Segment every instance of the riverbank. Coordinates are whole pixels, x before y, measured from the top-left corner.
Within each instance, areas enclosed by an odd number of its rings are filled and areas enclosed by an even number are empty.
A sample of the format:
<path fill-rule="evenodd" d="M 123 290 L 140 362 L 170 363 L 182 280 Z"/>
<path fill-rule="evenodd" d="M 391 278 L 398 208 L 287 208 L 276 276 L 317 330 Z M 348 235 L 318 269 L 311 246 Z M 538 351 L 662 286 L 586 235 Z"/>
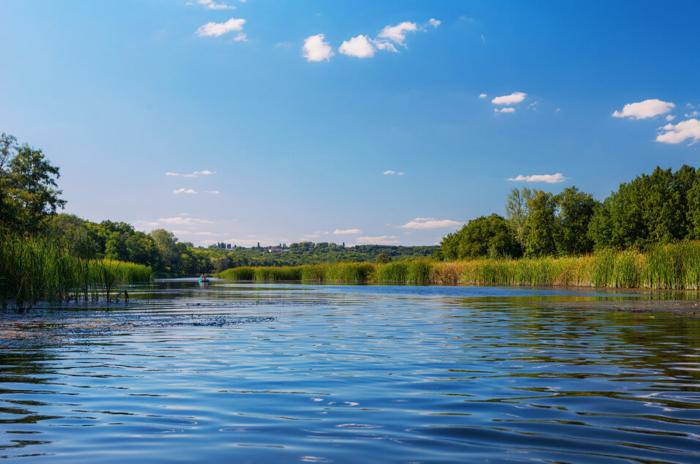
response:
<path fill-rule="evenodd" d="M 61 247 L 46 239 L 11 237 L 4 236 L 0 248 L 0 306 L 30 307 L 41 301 L 55 302 L 95 300 L 103 296 L 108 300 L 123 286 L 134 283 L 151 281 L 151 267 L 131 263 L 104 259 L 82 259 L 71 255 Z"/>
<path fill-rule="evenodd" d="M 591 255 L 576 257 L 556 257 L 509 259 L 478 259 L 462 261 L 446 262 L 424 259 L 405 260 L 386 263 L 344 263 L 275 267 L 235 267 L 217 274 L 221 278 L 239 281 L 410 285 L 484 285 L 550 287 L 633 288 L 679 290 L 700 290 L 700 241 L 688 242 L 654 247 L 646 252 L 605 250 Z"/>

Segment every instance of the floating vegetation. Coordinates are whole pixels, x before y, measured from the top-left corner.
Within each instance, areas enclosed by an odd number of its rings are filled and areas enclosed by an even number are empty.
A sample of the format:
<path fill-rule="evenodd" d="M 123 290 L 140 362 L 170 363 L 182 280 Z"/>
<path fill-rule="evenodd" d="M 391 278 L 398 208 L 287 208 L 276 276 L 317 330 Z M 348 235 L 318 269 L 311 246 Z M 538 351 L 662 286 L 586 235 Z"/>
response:
<path fill-rule="evenodd" d="M 47 239 L 9 236 L 0 236 L 0 305 L 5 306 L 12 304 L 20 308 L 30 307 L 41 301 L 58 302 L 98 300 L 102 295 L 108 300 L 125 285 L 140 282 L 149 282 L 152 268 L 138 264 L 102 259 L 83 259 L 72 256 L 62 247 Z"/>
<path fill-rule="evenodd" d="M 633 250 L 618 251 L 612 250 L 602 250 L 594 254 L 575 257 L 552 257 L 513 259 L 500 258 L 488 258 L 448 262 L 434 261 L 427 259 L 409 259 L 382 264 L 376 263 L 334 263 L 313 265 L 278 267 L 245 267 L 228 269 L 219 274 L 221 278 L 241 281 L 326 283 L 404 285 L 482 285 L 588 287 L 674 289 L 700 290 L 700 241 L 685 241 L 677 243 L 653 247 L 644 253 Z"/>

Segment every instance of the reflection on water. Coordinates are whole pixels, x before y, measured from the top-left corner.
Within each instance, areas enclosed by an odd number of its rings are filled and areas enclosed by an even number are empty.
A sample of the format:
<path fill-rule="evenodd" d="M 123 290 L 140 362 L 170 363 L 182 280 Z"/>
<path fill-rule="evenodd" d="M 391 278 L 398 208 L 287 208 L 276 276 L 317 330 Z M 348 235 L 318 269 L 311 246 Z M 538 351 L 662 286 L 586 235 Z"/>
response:
<path fill-rule="evenodd" d="M 669 313 L 607 311 L 621 301 L 642 304 L 639 295 L 589 296 L 574 292 L 480 288 L 235 285 L 219 282 L 206 289 L 187 282 L 173 282 L 133 291 L 129 306 L 44 308 L 25 313 L 0 312 L 0 457 L 18 461 L 85 462 L 238 462 L 242 461 L 295 462 L 700 462 L 700 319 Z"/>

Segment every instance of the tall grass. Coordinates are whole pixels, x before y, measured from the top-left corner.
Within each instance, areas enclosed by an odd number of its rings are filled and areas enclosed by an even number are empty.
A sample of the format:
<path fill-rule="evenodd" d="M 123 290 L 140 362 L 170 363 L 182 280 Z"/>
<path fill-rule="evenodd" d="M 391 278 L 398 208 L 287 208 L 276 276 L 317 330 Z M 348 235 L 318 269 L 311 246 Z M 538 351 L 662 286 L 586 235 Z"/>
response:
<path fill-rule="evenodd" d="M 0 236 L 0 304 L 4 307 L 11 303 L 19 307 L 29 307 L 40 301 L 62 302 L 61 301 L 97 299 L 101 295 L 105 295 L 109 299 L 111 295 L 119 286 L 139 282 L 150 281 L 151 270 L 148 266 L 109 260 L 89 260 L 77 258 L 70 255 L 61 247 L 46 239 L 38 238 L 22 238 L 10 236 Z"/>
<path fill-rule="evenodd" d="M 224 271 L 219 277 L 238 280 L 275 281 L 299 281 L 313 283 L 326 283 L 436 285 L 553 286 L 700 290 L 700 242 L 686 242 L 657 246 L 644 253 L 632 250 L 621 251 L 605 250 L 591 255 L 575 257 L 550 257 L 523 259 L 477 259 L 465 261 L 439 262 L 426 259 L 403 260 L 384 264 L 364 263 L 334 263 L 288 267 L 257 267 L 235 268 Z"/>

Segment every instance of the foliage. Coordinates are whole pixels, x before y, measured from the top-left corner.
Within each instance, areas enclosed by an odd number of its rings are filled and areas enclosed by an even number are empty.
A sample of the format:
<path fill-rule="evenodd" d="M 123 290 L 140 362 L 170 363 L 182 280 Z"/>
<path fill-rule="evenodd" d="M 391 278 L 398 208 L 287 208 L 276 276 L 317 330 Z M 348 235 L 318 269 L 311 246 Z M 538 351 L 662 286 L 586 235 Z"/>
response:
<path fill-rule="evenodd" d="M 45 219 L 65 205 L 65 201 L 60 198 L 61 192 L 57 187 L 57 180 L 60 176 L 58 167 L 53 166 L 45 157 L 41 150 L 36 150 L 27 145 L 18 145 L 16 139 L 12 136 L 2 133 L 0 137 L 0 228 L 17 233 L 33 233 L 39 231 L 45 223 Z"/>
<path fill-rule="evenodd" d="M 700 180 L 695 169 L 688 166 L 683 166 L 674 172 L 670 169 L 665 170 L 657 167 L 651 175 L 641 175 L 630 182 L 621 184 L 595 211 L 588 234 L 598 249 L 608 247 L 622 249 L 631 248 L 646 249 L 654 245 L 670 243 L 688 238 L 700 238 Z"/>
<path fill-rule="evenodd" d="M 556 217 L 557 205 L 555 197 L 550 193 L 542 191 L 536 191 L 528 203 L 528 214 L 524 224 L 525 248 L 524 246 L 525 256 L 534 257 L 552 255 L 556 253 L 556 239 L 558 232 L 558 225 Z"/>
<path fill-rule="evenodd" d="M 488 216 L 483 216 L 470 221 L 458 231 L 443 238 L 441 245 L 442 254 L 443 258 L 448 260 L 472 258 L 484 256 L 497 257 L 518 257 L 521 253 L 520 246 L 512 229 L 504 218 L 495 214 Z"/>
<path fill-rule="evenodd" d="M 0 238 L 0 304 L 4 306 L 10 303 L 20 307 L 29 307 L 42 300 L 58 302 L 95 299 L 104 292 L 109 300 L 111 293 L 121 286 L 137 282 L 150 281 L 151 269 L 145 266 L 106 259 L 85 259 L 73 256 L 70 252 L 53 241 L 45 238 L 31 238 L 3 235 Z"/>

